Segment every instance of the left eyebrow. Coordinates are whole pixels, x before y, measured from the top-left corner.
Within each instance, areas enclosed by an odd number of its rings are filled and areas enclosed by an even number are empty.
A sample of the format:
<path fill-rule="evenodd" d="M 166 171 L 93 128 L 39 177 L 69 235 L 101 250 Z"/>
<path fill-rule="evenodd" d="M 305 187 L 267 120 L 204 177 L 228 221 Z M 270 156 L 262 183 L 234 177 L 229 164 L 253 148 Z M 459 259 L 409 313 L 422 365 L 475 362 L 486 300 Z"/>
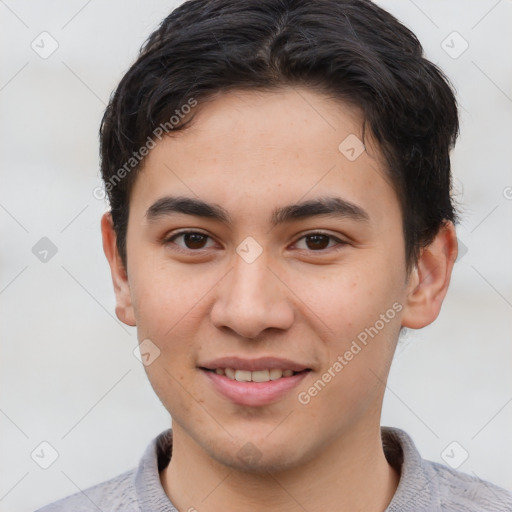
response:
<path fill-rule="evenodd" d="M 272 225 L 275 226 L 279 224 L 305 218 L 322 215 L 349 219 L 361 222 L 370 222 L 369 214 L 361 207 L 347 200 L 337 197 L 321 197 L 316 199 L 290 205 L 279 208 L 274 211 L 272 215 Z"/>
<path fill-rule="evenodd" d="M 310 200 L 277 208 L 272 212 L 270 221 L 272 226 L 315 216 L 329 216 L 341 218 L 346 218 L 361 222 L 370 222 L 370 216 L 363 208 L 347 200 L 337 197 L 321 197 Z M 206 202 L 197 198 L 182 196 L 166 196 L 158 200 L 147 209 L 146 216 L 149 221 L 154 221 L 163 216 L 168 216 L 176 213 L 212 219 L 228 225 L 232 225 L 232 219 L 229 213 L 220 205 Z"/>

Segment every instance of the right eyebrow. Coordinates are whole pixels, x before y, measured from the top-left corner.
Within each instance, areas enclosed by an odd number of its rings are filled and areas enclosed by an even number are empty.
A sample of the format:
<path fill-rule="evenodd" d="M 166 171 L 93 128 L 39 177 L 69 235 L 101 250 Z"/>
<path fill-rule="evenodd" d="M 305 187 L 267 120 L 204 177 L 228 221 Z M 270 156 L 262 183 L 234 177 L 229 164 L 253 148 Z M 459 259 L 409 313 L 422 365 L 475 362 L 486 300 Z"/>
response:
<path fill-rule="evenodd" d="M 214 219 L 226 224 L 231 224 L 231 218 L 229 214 L 224 208 L 219 205 L 207 203 L 199 199 L 181 196 L 166 196 L 156 201 L 147 211 L 146 216 L 149 221 L 154 221 L 163 216 L 168 216 L 176 213 Z"/>

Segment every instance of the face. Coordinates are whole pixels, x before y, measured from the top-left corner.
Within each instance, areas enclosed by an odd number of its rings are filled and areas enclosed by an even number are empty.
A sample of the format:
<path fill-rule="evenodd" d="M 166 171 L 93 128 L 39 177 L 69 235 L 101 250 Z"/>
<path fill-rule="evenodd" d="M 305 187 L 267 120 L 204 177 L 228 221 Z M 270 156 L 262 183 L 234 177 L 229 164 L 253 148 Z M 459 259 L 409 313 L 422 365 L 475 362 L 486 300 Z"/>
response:
<path fill-rule="evenodd" d="M 384 387 L 411 288 L 407 281 L 401 214 L 398 199 L 386 176 L 378 148 L 367 141 L 366 151 L 360 144 L 362 119 L 356 110 L 307 89 L 288 89 L 277 92 L 230 92 L 200 106 L 189 129 L 160 141 L 151 151 L 131 193 L 127 240 L 127 279 L 116 286 L 119 318 L 137 326 L 139 341 L 146 343 L 152 362 L 145 367 L 152 386 L 173 419 L 173 426 L 213 460 L 232 467 L 275 470 L 295 467 L 342 439 L 354 439 L 378 425 Z"/>

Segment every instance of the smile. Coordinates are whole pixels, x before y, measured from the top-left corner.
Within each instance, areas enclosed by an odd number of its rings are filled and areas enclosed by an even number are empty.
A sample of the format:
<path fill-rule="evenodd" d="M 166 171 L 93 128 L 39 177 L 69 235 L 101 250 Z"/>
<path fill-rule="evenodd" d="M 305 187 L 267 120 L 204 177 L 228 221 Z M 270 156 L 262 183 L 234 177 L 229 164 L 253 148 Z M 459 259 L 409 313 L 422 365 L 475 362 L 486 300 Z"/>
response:
<path fill-rule="evenodd" d="M 275 403 L 283 399 L 309 374 L 310 370 L 308 369 L 297 372 L 290 370 L 275 369 L 250 371 L 246 370 L 236 370 L 232 368 L 218 368 L 214 370 L 203 368 L 199 368 L 202 374 L 208 379 L 207 383 L 208 387 L 214 390 L 218 395 L 232 403 L 242 406 L 259 407 Z"/>
<path fill-rule="evenodd" d="M 286 377 L 290 377 L 298 373 L 288 369 L 285 370 L 276 368 L 254 371 L 244 370 L 229 368 L 217 368 L 214 370 L 208 370 L 213 371 L 218 375 L 225 375 L 227 378 L 241 382 L 265 382 L 277 380 Z"/>

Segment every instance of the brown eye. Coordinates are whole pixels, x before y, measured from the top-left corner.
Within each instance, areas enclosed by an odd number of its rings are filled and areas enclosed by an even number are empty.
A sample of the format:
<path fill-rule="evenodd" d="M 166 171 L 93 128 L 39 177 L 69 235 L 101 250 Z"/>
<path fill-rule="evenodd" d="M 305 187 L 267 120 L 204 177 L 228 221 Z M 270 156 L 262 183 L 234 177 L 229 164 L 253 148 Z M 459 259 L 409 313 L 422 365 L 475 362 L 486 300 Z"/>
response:
<path fill-rule="evenodd" d="M 193 251 L 208 248 L 206 245 L 207 241 L 211 238 L 207 235 L 199 232 L 188 231 L 176 234 L 167 239 L 165 243 L 168 244 L 173 244 L 177 246 L 179 250 L 188 250 Z M 182 243 L 175 243 L 179 239 L 183 239 Z"/>
<path fill-rule="evenodd" d="M 199 233 L 188 233 L 183 235 L 184 237 L 185 244 L 187 248 L 194 249 L 202 249 L 205 242 L 208 237 Z"/>
<path fill-rule="evenodd" d="M 327 248 L 329 244 L 329 237 L 325 235 L 309 235 L 306 237 L 306 244 L 309 249 L 316 250 L 321 250 Z"/>
<path fill-rule="evenodd" d="M 322 233 L 312 233 L 302 237 L 297 241 L 296 245 L 300 245 L 301 242 L 303 246 L 297 248 L 312 251 L 319 252 L 337 245 L 341 248 L 343 246 L 347 243 L 331 235 L 326 234 Z"/>

